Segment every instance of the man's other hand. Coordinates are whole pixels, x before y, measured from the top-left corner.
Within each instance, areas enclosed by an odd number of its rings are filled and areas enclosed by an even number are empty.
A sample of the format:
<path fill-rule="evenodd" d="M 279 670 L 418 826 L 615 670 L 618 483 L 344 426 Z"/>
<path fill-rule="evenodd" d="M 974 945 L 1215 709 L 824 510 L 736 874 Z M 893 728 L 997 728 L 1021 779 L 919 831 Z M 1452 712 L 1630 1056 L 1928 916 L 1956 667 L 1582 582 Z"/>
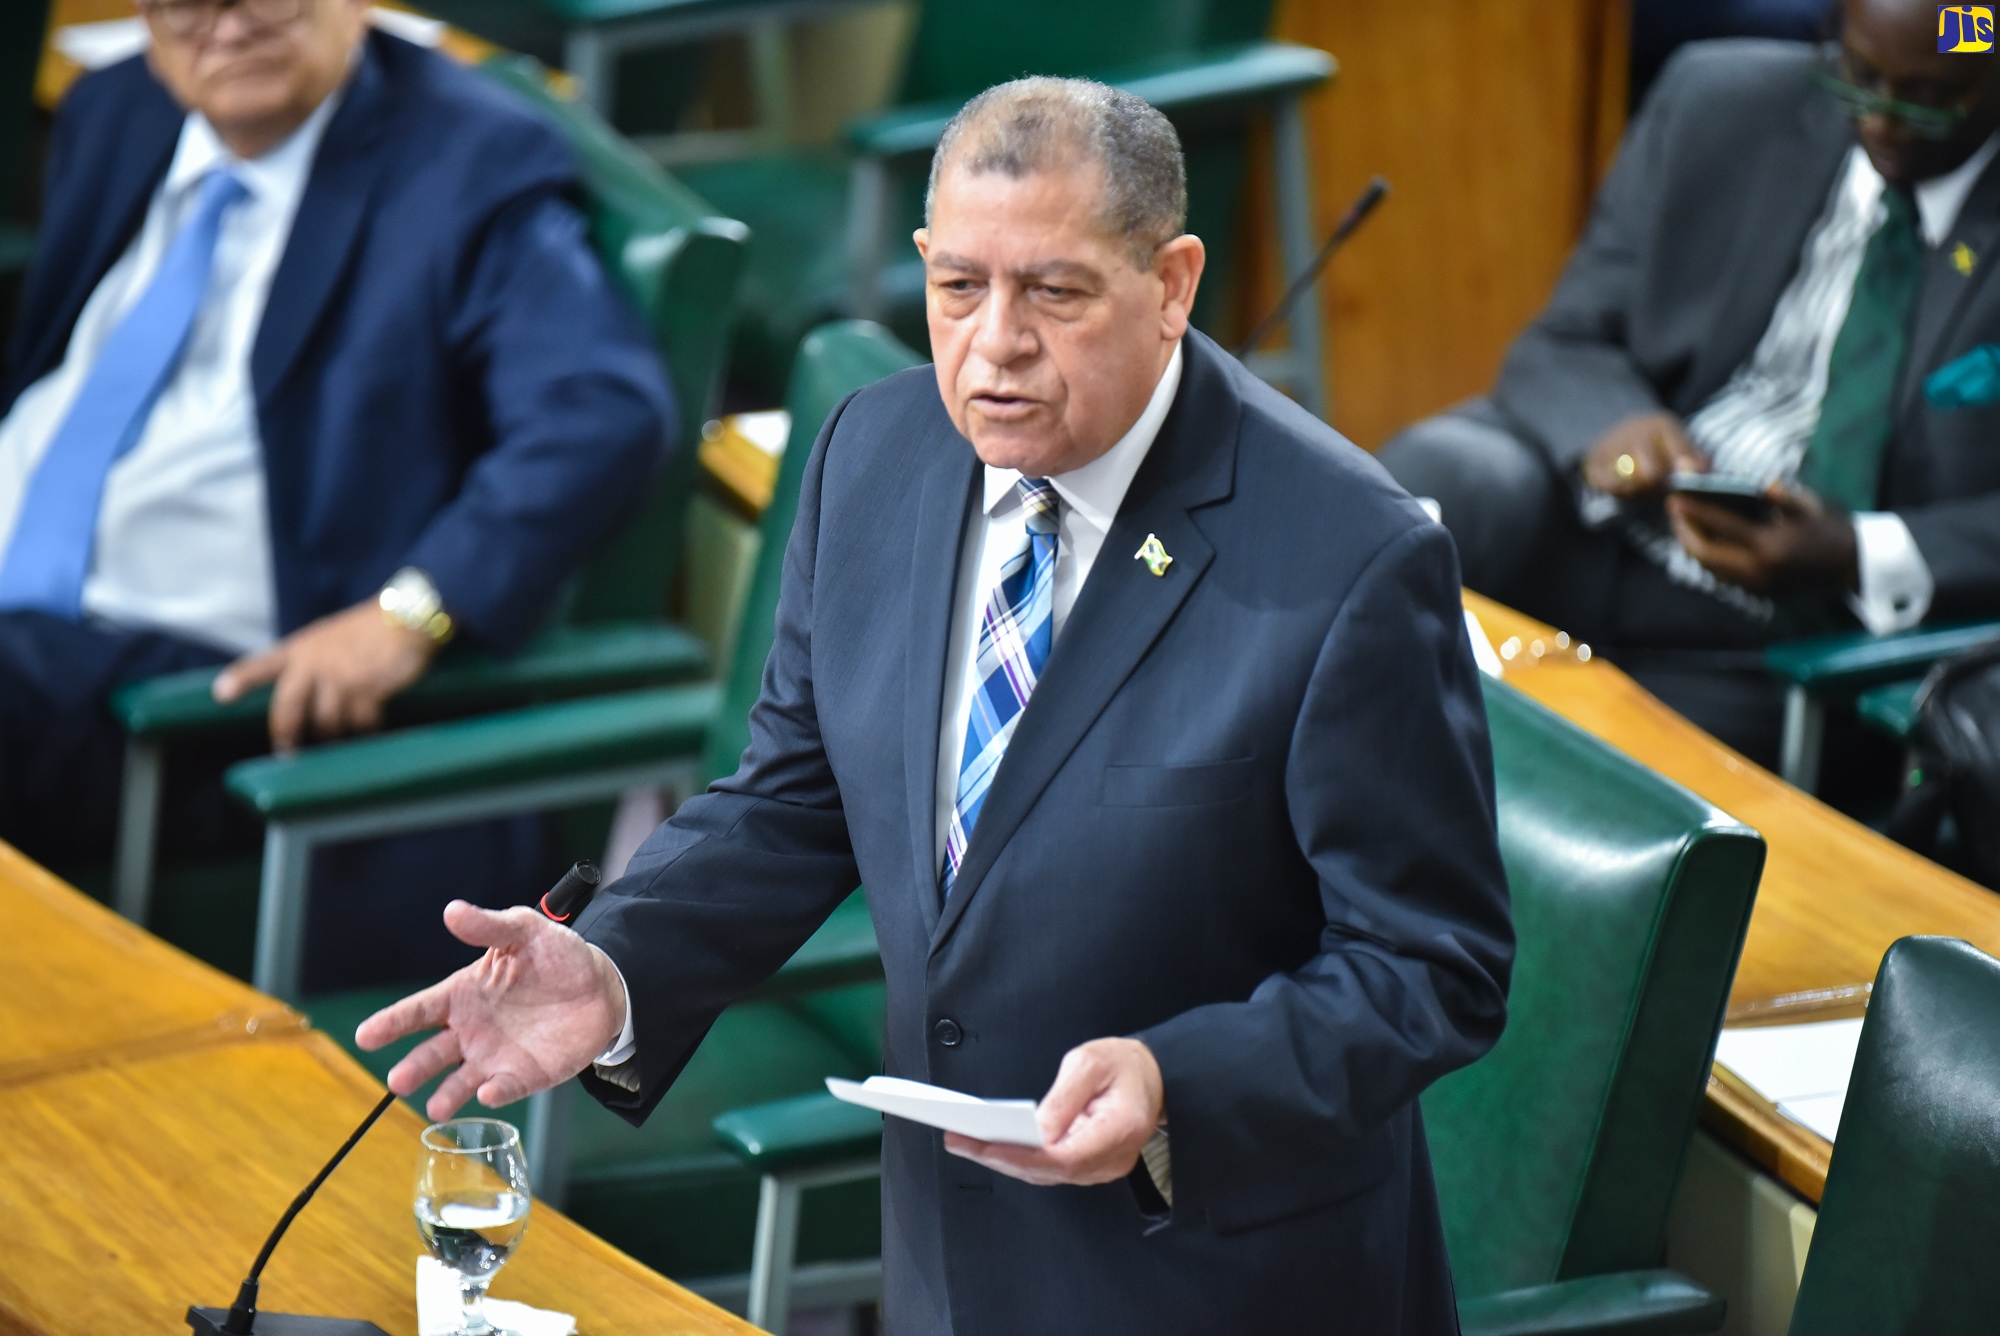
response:
<path fill-rule="evenodd" d="M 371 1052 L 420 1029 L 443 1028 L 391 1068 L 386 1084 L 399 1095 L 409 1094 L 440 1073 L 455 1067 L 426 1103 L 432 1120 L 448 1119 L 474 1094 L 488 1108 L 505 1105 L 574 1077 L 619 1036 L 624 1026 L 626 999 L 615 968 L 605 954 L 572 931 L 523 906 L 495 912 L 455 900 L 445 908 L 445 924 L 460 941 L 487 948 L 485 956 L 442 981 L 372 1015 L 356 1029 L 356 1043 Z"/>
<path fill-rule="evenodd" d="M 1812 494 L 1775 485 L 1767 493 L 1775 506 L 1773 517 L 1762 522 L 1749 519 L 1684 492 L 1668 497 L 1666 509 L 1674 534 L 1688 553 L 1719 578 L 1759 594 L 1773 595 L 1822 589 L 1853 589 L 1858 581 L 1858 549 L 1853 524 L 1848 517 L 1828 512 Z"/>
<path fill-rule="evenodd" d="M 310 734 L 323 739 L 379 727 L 387 700 L 422 676 L 438 646 L 427 635 L 386 622 L 374 598 L 307 625 L 264 652 L 239 658 L 216 677 L 212 690 L 217 702 L 232 702 L 254 687 L 275 681 L 268 726 L 275 750 L 293 751 Z"/>
<path fill-rule="evenodd" d="M 1045 1144 L 1040 1148 L 980 1141 L 954 1133 L 945 1134 L 945 1149 L 1001 1173 L 1038 1185 L 1091 1185 L 1118 1180 L 1131 1172 L 1141 1151 L 1163 1119 L 1163 1080 L 1156 1060 L 1143 1042 L 1109 1037 L 1082 1044 L 1066 1053 L 1054 1083 L 1038 1106 L 1037 1118 Z"/>
<path fill-rule="evenodd" d="M 1678 420 L 1668 413 L 1635 415 L 1618 422 L 1591 447 L 1582 465 L 1585 482 L 1598 491 L 1618 498 L 1657 494 L 1663 490 L 1670 475 L 1676 472 L 1708 472 L 1708 462 L 1690 441 Z"/>

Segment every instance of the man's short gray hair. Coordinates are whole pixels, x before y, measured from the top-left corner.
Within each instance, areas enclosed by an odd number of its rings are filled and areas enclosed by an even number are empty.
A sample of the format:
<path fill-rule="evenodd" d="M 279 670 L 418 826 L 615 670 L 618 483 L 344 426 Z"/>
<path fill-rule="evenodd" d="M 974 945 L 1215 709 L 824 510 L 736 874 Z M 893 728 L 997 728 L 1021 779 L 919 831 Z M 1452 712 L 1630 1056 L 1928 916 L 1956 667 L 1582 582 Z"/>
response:
<path fill-rule="evenodd" d="M 1102 167 L 1105 195 L 1102 218 L 1107 233 L 1127 244 L 1136 267 L 1149 270 L 1157 247 L 1183 233 L 1186 214 L 1185 168 L 1177 134 L 1167 118 L 1140 97 L 1091 80 L 1033 76 L 997 85 L 974 97 L 947 125 L 933 158 L 925 203 L 926 226 L 930 222 L 940 176 L 947 166 L 957 165 L 974 174 L 999 171 L 1016 180 L 1038 171 L 1067 169 L 1092 160 Z"/>

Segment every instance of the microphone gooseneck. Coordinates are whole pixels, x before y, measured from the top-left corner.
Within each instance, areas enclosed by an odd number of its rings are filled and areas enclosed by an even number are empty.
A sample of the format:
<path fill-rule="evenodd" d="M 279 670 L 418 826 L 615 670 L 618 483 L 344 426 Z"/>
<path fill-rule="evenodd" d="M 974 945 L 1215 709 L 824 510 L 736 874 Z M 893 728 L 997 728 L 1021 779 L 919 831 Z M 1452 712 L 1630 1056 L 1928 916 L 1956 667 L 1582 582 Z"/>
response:
<path fill-rule="evenodd" d="M 1378 175 L 1373 177 L 1339 221 L 1330 237 L 1304 271 L 1295 277 L 1278 305 L 1257 324 L 1251 333 L 1233 352 L 1240 359 L 1254 349 L 1289 312 L 1300 298 L 1310 289 L 1336 250 L 1372 211 L 1389 191 L 1389 183 Z"/>
<path fill-rule="evenodd" d="M 318 1174 L 293 1201 L 265 1242 L 230 1309 L 222 1330 L 230 1336 L 252 1336 L 261 1274 L 278 1243 L 299 1213 L 367 1131 L 375 1124 L 395 1099 L 394 1092 L 387 1092 L 379 1101 Z"/>

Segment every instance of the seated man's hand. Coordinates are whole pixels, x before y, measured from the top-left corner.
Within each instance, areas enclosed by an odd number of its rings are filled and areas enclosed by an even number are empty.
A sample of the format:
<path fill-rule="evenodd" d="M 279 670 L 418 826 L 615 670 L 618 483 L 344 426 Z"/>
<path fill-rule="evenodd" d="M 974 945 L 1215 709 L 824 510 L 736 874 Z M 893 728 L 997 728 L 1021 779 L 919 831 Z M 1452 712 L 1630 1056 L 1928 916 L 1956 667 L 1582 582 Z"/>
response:
<path fill-rule="evenodd" d="M 372 1015 L 356 1029 L 356 1043 L 371 1052 L 420 1029 L 443 1028 L 390 1069 L 386 1083 L 399 1095 L 407 1095 L 438 1074 L 455 1067 L 426 1103 L 432 1120 L 448 1119 L 474 1094 L 488 1108 L 508 1104 L 573 1077 L 617 1039 L 624 1026 L 626 999 L 615 968 L 603 952 L 572 931 L 523 906 L 495 912 L 454 900 L 445 910 L 445 924 L 459 940 L 488 949 L 482 958 L 442 981 Z"/>
<path fill-rule="evenodd" d="M 379 727 L 385 702 L 422 675 L 436 651 L 437 643 L 419 632 L 388 623 L 373 599 L 307 625 L 264 652 L 239 658 L 216 677 L 212 691 L 217 700 L 226 704 L 256 686 L 276 682 L 268 718 L 273 746 L 280 751 L 294 750 L 310 733 L 322 739 Z"/>
<path fill-rule="evenodd" d="M 945 1135 L 946 1149 L 1001 1173 L 1038 1185 L 1088 1185 L 1114 1181 L 1129 1174 L 1163 1117 L 1163 1080 L 1156 1060 L 1143 1042 L 1109 1037 L 1082 1044 L 1066 1053 L 1055 1081 L 1038 1106 L 1037 1117 L 1045 1144 L 1040 1148 L 984 1142 L 950 1132 Z"/>
<path fill-rule="evenodd" d="M 1858 545 L 1850 518 L 1828 512 L 1810 493 L 1773 486 L 1768 493 L 1776 508 L 1773 517 L 1760 523 L 1686 493 L 1669 496 L 1666 509 L 1674 534 L 1685 549 L 1718 578 L 1760 594 L 1773 595 L 1821 589 L 1852 589 L 1858 580 Z"/>
<path fill-rule="evenodd" d="M 1617 423 L 1592 446 L 1583 463 L 1584 480 L 1595 490 L 1616 497 L 1633 497 L 1660 493 L 1673 472 L 1707 472 L 1710 465 L 1685 434 L 1679 421 L 1669 413 L 1637 415 Z"/>

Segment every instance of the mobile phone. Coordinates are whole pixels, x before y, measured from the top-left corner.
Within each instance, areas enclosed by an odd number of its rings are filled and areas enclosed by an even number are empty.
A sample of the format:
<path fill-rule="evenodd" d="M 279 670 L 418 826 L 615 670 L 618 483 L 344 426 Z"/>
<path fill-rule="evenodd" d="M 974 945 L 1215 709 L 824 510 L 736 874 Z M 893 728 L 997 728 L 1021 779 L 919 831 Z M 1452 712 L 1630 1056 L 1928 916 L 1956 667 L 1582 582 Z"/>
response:
<path fill-rule="evenodd" d="M 1753 522 L 1762 523 L 1774 519 L 1776 507 L 1767 494 L 1767 485 L 1740 475 L 1680 471 L 1669 475 L 1667 491 L 1690 495 Z"/>

